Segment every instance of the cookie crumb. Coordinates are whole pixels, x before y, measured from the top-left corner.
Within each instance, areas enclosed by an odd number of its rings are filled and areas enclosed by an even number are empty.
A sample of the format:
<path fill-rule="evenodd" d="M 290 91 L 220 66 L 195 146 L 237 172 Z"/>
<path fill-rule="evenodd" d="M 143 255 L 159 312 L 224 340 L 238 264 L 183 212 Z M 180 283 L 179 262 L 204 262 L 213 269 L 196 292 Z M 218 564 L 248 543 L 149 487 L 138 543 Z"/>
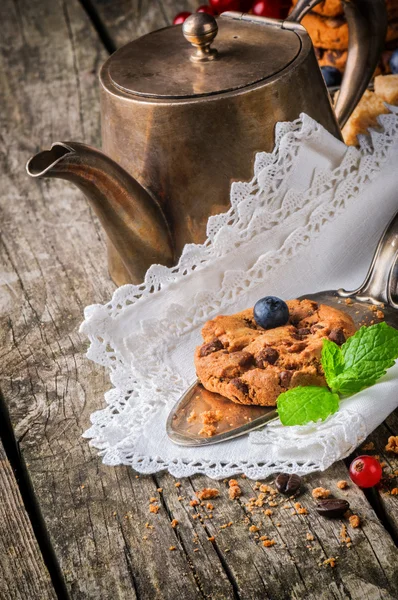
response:
<path fill-rule="evenodd" d="M 263 515 L 270 516 L 274 513 L 273 512 L 271 509 L 267 509 L 263 511 L 264 513 L 265 514 Z"/>
<path fill-rule="evenodd" d="M 398 488 L 396 487 L 397 488 L 393 488 L 391 491 L 391 495 L 398 495 Z"/>
<path fill-rule="evenodd" d="M 252 525 L 249 527 L 249 531 L 253 533 L 258 532 L 259 530 L 258 526 Z"/>
<path fill-rule="evenodd" d="M 173 529 L 176 528 L 179 523 L 177 519 L 173 519 L 171 522 L 171 526 Z"/>
<path fill-rule="evenodd" d="M 390 452 L 394 452 L 392 453 L 398 454 L 398 436 L 391 436 L 388 438 L 388 442 L 386 446 L 385 447 L 385 451 Z"/>
<path fill-rule="evenodd" d="M 150 503 L 155 503 L 157 500 L 157 498 L 153 497 L 152 496 L 149 500 Z"/>
<path fill-rule="evenodd" d="M 377 318 L 379 318 L 381 320 L 383 319 L 385 315 L 384 315 L 383 311 L 379 310 L 377 310 L 375 314 L 376 314 Z"/>
<path fill-rule="evenodd" d="M 214 542 L 215 541 L 215 537 L 213 536 L 207 538 L 208 540 L 209 541 Z"/>
<path fill-rule="evenodd" d="M 317 499 L 320 498 L 327 498 L 329 497 L 331 493 L 330 490 L 326 489 L 322 487 L 318 487 L 312 490 L 312 494 L 313 498 Z"/>
<path fill-rule="evenodd" d="M 159 487 L 158 489 L 157 487 L 157 492 L 160 493 L 164 492 L 163 491 L 163 488 Z"/>
<path fill-rule="evenodd" d="M 196 410 L 192 410 L 190 414 L 187 419 L 188 424 L 189 423 L 193 422 L 197 419 L 197 415 L 195 411 Z"/>
<path fill-rule="evenodd" d="M 306 508 L 302 507 L 300 503 L 298 502 L 297 501 L 294 505 L 295 511 L 296 509 L 297 514 L 304 514 L 302 515 L 308 514 L 308 510 Z"/>
<path fill-rule="evenodd" d="M 237 485 L 229 487 L 229 497 L 232 501 L 233 500 L 241 496 L 242 492 L 242 491 L 239 485 Z"/>
<path fill-rule="evenodd" d="M 346 305 L 351 305 L 353 304 L 353 300 L 350 298 L 346 298 L 344 301 Z"/>
<path fill-rule="evenodd" d="M 314 538 L 313 534 L 309 533 L 306 534 L 306 539 L 309 541 L 313 541 L 314 539 Z"/>
<path fill-rule="evenodd" d="M 343 524 L 340 531 L 340 539 L 343 544 L 345 543 L 347 545 L 351 545 L 351 539 L 347 534 L 347 528 L 345 524 Z"/>
<path fill-rule="evenodd" d="M 219 492 L 217 489 L 211 488 L 205 488 L 196 493 L 196 496 L 201 500 L 210 499 L 215 498 L 219 496 Z"/>
<path fill-rule="evenodd" d="M 375 447 L 373 442 L 368 442 L 368 443 L 362 446 L 361 449 L 365 451 L 374 450 Z"/>
<path fill-rule="evenodd" d="M 199 432 L 199 435 L 205 435 L 209 437 L 211 437 L 215 435 L 217 431 L 217 429 L 215 425 L 209 424 L 208 425 L 204 425 Z"/>
<path fill-rule="evenodd" d="M 206 506 L 207 509 L 210 510 L 214 510 L 214 505 L 210 503 L 207 503 Z"/>
<path fill-rule="evenodd" d="M 150 504 L 149 508 L 149 512 L 156 514 L 157 514 L 160 508 L 160 506 L 156 504 Z"/>
<path fill-rule="evenodd" d="M 177 482 L 174 484 L 176 488 L 177 488 L 181 487 L 181 483 L 179 482 Z"/>
<path fill-rule="evenodd" d="M 332 557 L 328 558 L 329 559 L 324 560 L 322 564 L 325 566 L 329 566 L 332 568 L 334 568 L 336 564 L 336 558 Z"/>
<path fill-rule="evenodd" d="M 356 528 L 357 528 L 360 526 L 361 522 L 360 517 L 357 515 L 353 514 L 348 519 L 351 526 L 351 527 Z"/>
<path fill-rule="evenodd" d="M 221 421 L 223 417 L 222 411 L 218 410 L 208 410 L 210 411 L 205 411 L 201 413 L 200 418 L 201 416 L 201 420 L 204 425 L 215 424 Z"/>
<path fill-rule="evenodd" d="M 196 499 L 194 499 L 190 501 L 190 506 L 194 507 L 199 505 L 199 501 Z"/>
<path fill-rule="evenodd" d="M 170 546 L 169 549 L 169 551 L 175 551 L 176 549 L 176 547 L 174 546 Z"/>
<path fill-rule="evenodd" d="M 347 488 L 348 486 L 348 482 L 345 480 L 341 480 L 337 482 L 337 486 L 338 488 L 343 490 Z"/>
<path fill-rule="evenodd" d="M 273 540 L 265 540 L 262 542 L 264 547 L 270 547 L 276 544 L 275 540 L 271 539 Z"/>

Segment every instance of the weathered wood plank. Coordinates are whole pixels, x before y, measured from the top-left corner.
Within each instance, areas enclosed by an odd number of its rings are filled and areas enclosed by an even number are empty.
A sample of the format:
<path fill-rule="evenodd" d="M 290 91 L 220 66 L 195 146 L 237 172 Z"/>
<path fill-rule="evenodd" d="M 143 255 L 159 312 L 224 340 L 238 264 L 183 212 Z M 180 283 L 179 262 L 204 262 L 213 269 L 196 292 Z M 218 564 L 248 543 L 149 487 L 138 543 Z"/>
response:
<path fill-rule="evenodd" d="M 45 566 L 27 514 L 10 464 L 7 459 L 2 443 L 0 441 L 0 599 L 5 600 L 55 600 L 56 596 L 47 570 Z"/>
<path fill-rule="evenodd" d="M 194 12 L 199 5 L 207 3 L 199 0 L 93 0 L 92 4 L 95 8 L 100 19 L 104 25 L 115 47 L 119 47 L 140 36 L 165 26 L 172 24 L 173 19 L 176 14 L 182 11 L 187 11 Z"/>
<path fill-rule="evenodd" d="M 244 503 L 252 494 L 253 482 L 241 480 L 245 495 L 241 501 L 229 501 L 225 483 L 213 483 L 203 476 L 184 481 L 179 489 L 171 476 L 139 477 L 126 468 L 106 468 L 81 435 L 89 424 L 89 414 L 103 405 L 103 392 L 111 386 L 105 372 L 85 359 L 86 340 L 77 333 L 84 305 L 108 300 L 114 288 L 107 274 L 104 236 L 81 194 L 63 182 L 33 182 L 24 175 L 23 164 L 31 153 L 57 139 L 77 139 L 99 145 L 99 112 L 95 72 L 106 55 L 77 0 L 62 3 L 36 0 L 15 5 L 7 0 L 0 5 L 2 28 L 0 86 L 0 127 L 3 134 L 1 165 L 2 225 L 0 255 L 2 278 L 0 335 L 5 395 L 46 523 L 72 598 L 152 599 L 199 598 L 315 598 L 394 598 L 394 550 L 390 536 L 381 526 L 362 493 L 352 486 L 352 505 L 364 519 L 363 529 L 349 532 L 355 541 L 351 549 L 339 547 L 339 523 L 317 518 L 308 489 L 300 499 L 310 512 L 309 516 L 292 516 L 288 510 L 277 508 L 280 528 L 272 518 L 248 513 Z M 188 499 L 199 488 L 216 486 L 222 490 L 222 499 L 216 500 L 213 519 L 193 519 Z M 308 488 L 324 485 L 334 490 L 337 479 L 347 476 L 342 463 L 324 475 L 308 478 Z M 278 542 L 274 547 L 264 548 L 247 529 L 252 522 Z M 335 569 L 317 566 L 319 562 L 340 553 Z M 149 513 L 149 497 L 159 498 L 161 507 L 157 515 Z M 153 15 L 154 28 L 164 25 L 161 11 Z M 313 550 L 306 548 L 306 532 L 314 533 Z M 180 521 L 174 530 L 170 525 L 173 519 Z M 232 520 L 233 526 L 219 529 Z"/>

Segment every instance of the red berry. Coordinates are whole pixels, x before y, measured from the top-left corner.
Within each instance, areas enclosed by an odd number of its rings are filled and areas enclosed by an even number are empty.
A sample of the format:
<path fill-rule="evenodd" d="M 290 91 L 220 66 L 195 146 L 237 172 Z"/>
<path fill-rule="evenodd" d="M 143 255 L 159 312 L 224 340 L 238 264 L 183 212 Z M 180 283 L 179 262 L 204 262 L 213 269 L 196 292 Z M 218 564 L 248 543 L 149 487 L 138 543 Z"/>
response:
<path fill-rule="evenodd" d="M 207 5 L 202 5 L 195 11 L 198 13 L 206 13 L 214 16 L 216 14 L 214 10 L 211 6 Z"/>
<path fill-rule="evenodd" d="M 222 12 L 229 11 L 236 11 L 245 12 L 249 10 L 252 4 L 252 0 L 248 1 L 249 0 L 208 0 L 212 8 L 217 14 L 221 14 Z"/>
<path fill-rule="evenodd" d="M 349 468 L 349 474 L 352 481 L 361 488 L 369 488 L 375 486 L 381 480 L 382 474 L 382 467 L 377 459 L 368 455 L 362 455 L 353 460 Z"/>
<path fill-rule="evenodd" d="M 281 7 L 279 1 L 271 0 L 258 0 L 253 4 L 252 9 L 254 15 L 259 16 L 281 19 Z"/>
<path fill-rule="evenodd" d="M 184 23 L 185 21 L 192 13 L 185 11 L 187 12 L 181 12 L 176 15 L 173 21 L 173 25 L 179 25 Z"/>

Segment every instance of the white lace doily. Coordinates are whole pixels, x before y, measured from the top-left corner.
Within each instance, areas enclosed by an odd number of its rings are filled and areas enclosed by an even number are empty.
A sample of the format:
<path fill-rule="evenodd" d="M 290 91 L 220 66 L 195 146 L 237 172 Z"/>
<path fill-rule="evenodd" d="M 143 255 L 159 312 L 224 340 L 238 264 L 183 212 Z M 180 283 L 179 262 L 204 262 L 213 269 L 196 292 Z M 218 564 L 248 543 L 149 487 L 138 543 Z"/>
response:
<path fill-rule="evenodd" d="M 231 190 L 231 207 L 228 212 L 209 219 L 207 241 L 202 245 L 187 245 L 177 267 L 171 269 L 157 265 L 150 267 L 142 285 L 127 285 L 118 289 L 108 304 L 87 306 L 81 330 L 89 337 L 91 344 L 86 356 L 108 369 L 113 388 L 105 394 L 106 407 L 91 416 L 92 426 L 84 434 L 98 450 L 107 465 L 127 464 L 139 472 L 150 473 L 165 469 L 179 477 L 201 472 L 217 479 L 242 472 L 256 480 L 278 471 L 302 473 L 325 469 L 336 460 L 348 455 L 398 405 L 397 366 L 379 384 L 343 402 L 340 411 L 321 424 L 287 428 L 276 421 L 262 430 L 232 441 L 203 448 L 185 448 L 174 445 L 166 436 L 165 427 L 168 412 L 195 377 L 193 358 L 194 347 L 201 342 L 200 330 L 204 322 L 218 314 L 235 312 L 252 305 L 260 297 L 270 294 L 288 298 L 329 288 L 355 289 L 364 277 L 381 232 L 398 208 L 396 163 L 398 152 L 398 109 L 389 106 L 391 113 L 380 116 L 380 129 L 361 139 L 360 149 L 345 146 L 304 113 L 296 122 L 277 124 L 274 152 L 256 155 L 253 179 L 247 183 L 234 183 Z"/>

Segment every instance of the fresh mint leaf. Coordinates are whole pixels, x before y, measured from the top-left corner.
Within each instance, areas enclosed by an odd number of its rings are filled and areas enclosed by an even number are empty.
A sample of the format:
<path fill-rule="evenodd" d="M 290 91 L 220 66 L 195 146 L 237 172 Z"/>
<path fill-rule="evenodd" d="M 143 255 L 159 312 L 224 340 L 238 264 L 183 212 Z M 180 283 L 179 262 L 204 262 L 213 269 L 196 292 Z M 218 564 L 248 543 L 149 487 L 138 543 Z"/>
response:
<path fill-rule="evenodd" d="M 277 402 L 277 411 L 283 425 L 303 425 L 312 421 L 324 420 L 330 415 L 336 412 L 339 406 L 339 396 L 324 387 L 308 386 L 304 387 L 300 386 L 291 389 L 279 395 Z"/>
<path fill-rule="evenodd" d="M 321 361 L 325 376 L 327 382 L 332 391 L 338 391 L 334 383 L 337 376 L 344 371 L 344 357 L 341 348 L 335 343 L 328 339 L 324 339 L 322 348 Z"/>

